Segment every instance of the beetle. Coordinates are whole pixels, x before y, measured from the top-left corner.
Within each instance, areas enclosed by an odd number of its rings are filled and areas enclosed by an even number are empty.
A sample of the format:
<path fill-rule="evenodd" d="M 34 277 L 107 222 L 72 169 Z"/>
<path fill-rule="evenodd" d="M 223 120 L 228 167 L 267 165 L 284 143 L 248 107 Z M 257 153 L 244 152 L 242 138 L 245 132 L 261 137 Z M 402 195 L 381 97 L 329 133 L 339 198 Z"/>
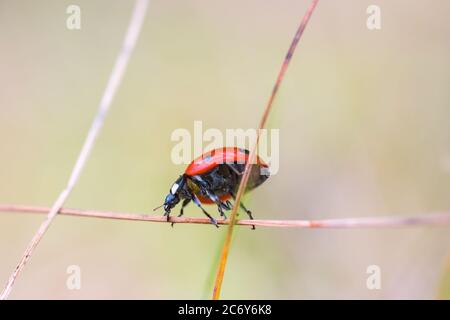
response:
<path fill-rule="evenodd" d="M 184 209 L 191 201 L 195 203 L 210 220 L 212 224 L 218 227 L 217 221 L 203 208 L 202 204 L 216 204 L 221 217 L 227 218 L 224 211 L 233 209 L 230 199 L 235 200 L 238 189 L 247 163 L 249 159 L 249 151 L 245 149 L 234 147 L 224 147 L 207 152 L 192 161 L 188 166 L 185 171 L 173 184 L 162 205 L 165 211 L 164 215 L 169 220 L 171 210 L 182 200 L 181 207 L 178 217 L 182 217 Z M 269 170 L 269 166 L 257 155 L 256 162 L 252 166 L 245 192 L 249 191 L 257 187 L 267 180 L 270 175 Z M 246 208 L 244 204 L 240 201 L 240 206 L 248 215 L 251 220 L 253 218 L 251 211 Z"/>

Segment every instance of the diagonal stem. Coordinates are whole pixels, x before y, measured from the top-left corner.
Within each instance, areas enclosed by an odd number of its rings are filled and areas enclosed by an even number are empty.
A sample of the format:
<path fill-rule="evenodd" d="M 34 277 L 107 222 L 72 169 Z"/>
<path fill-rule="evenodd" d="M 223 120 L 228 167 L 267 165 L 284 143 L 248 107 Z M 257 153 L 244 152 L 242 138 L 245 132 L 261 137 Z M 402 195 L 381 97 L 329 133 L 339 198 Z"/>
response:
<path fill-rule="evenodd" d="M 120 84 L 128 64 L 130 56 L 133 50 L 144 20 L 148 5 L 148 0 L 136 0 L 133 12 L 128 29 L 121 48 L 103 95 L 97 112 L 79 155 L 66 186 L 48 212 L 47 218 L 43 221 L 38 230 L 30 242 L 16 267 L 10 277 L 3 291 L 0 296 L 0 300 L 7 299 L 17 278 L 30 258 L 40 241 L 69 196 L 77 182 L 93 148 L 96 139 L 104 123 L 106 115 L 110 107 L 115 94 Z"/>
<path fill-rule="evenodd" d="M 271 94 L 259 124 L 257 134 L 255 145 L 252 147 L 238 191 L 235 202 L 236 202 L 231 214 L 230 222 L 223 246 L 215 283 L 213 294 L 213 299 L 218 300 L 219 298 L 229 253 L 237 212 L 240 202 L 248 181 L 252 165 L 255 158 L 261 130 L 265 127 L 268 117 L 272 109 L 273 103 L 285 73 L 293 55 L 297 45 L 319 0 L 312 0 L 312 1 L 299 26 L 290 46 L 287 54 L 284 60 Z"/>

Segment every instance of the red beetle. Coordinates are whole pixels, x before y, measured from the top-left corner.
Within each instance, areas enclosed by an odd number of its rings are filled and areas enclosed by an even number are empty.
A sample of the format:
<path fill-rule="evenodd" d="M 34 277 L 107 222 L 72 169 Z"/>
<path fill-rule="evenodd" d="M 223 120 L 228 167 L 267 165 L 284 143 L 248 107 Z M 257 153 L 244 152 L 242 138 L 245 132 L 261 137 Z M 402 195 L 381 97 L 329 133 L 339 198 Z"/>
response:
<path fill-rule="evenodd" d="M 218 227 L 217 221 L 202 207 L 202 204 L 216 204 L 221 216 L 226 220 L 225 210 L 230 210 L 232 205 L 229 199 L 235 199 L 245 167 L 249 157 L 249 151 L 241 148 L 232 147 L 230 148 L 221 148 L 213 150 L 204 154 L 192 161 L 183 174 L 175 182 L 172 186 L 169 193 L 166 197 L 163 205 L 168 221 L 171 210 L 183 199 L 179 216 L 183 215 L 183 208 L 192 201 L 197 205 L 216 227 Z M 247 186 L 246 191 L 252 190 L 263 183 L 269 176 L 269 169 L 267 164 L 257 157 L 257 161 L 252 167 Z M 240 206 L 249 215 L 250 219 L 254 219 L 251 213 L 241 202 Z"/>

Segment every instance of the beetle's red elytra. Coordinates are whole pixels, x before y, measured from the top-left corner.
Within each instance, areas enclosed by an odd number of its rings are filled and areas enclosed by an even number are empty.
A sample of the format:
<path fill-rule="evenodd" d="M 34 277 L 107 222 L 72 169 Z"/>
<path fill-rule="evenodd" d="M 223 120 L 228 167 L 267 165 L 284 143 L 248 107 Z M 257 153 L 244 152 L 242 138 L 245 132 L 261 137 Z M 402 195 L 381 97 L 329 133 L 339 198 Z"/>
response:
<path fill-rule="evenodd" d="M 165 199 L 163 206 L 168 220 L 171 210 L 183 199 L 179 216 L 183 215 L 183 208 L 192 201 L 197 205 L 216 227 L 218 227 L 217 221 L 203 208 L 202 204 L 216 204 L 220 215 L 226 220 L 226 216 L 223 210 L 230 210 L 232 205 L 229 199 L 235 199 L 238 188 L 247 163 L 249 159 L 249 151 L 245 149 L 234 147 L 224 147 L 207 152 L 195 159 L 189 164 L 184 173 L 174 183 Z M 258 155 L 255 162 L 252 166 L 246 190 L 249 191 L 259 186 L 270 176 L 269 167 Z M 253 219 L 252 213 L 241 202 L 239 206 Z"/>
<path fill-rule="evenodd" d="M 246 164 L 248 160 L 249 156 L 248 150 L 235 147 L 230 147 L 224 148 L 215 149 L 209 152 L 203 154 L 197 158 L 192 161 L 185 171 L 185 174 L 189 176 L 198 175 L 204 174 L 220 164 L 227 163 L 235 163 Z M 257 160 L 256 163 L 266 168 L 269 166 L 265 163 L 257 156 Z"/>

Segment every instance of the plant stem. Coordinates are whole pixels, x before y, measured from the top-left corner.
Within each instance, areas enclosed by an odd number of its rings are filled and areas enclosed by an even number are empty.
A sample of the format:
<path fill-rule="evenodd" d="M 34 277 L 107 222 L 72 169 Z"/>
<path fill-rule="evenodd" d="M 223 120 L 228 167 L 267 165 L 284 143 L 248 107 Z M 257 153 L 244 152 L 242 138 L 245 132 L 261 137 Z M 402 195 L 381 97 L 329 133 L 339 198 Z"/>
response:
<path fill-rule="evenodd" d="M 6 299 L 9 295 L 17 278 L 32 255 L 35 249 L 71 193 L 77 182 L 93 148 L 96 139 L 103 125 L 115 94 L 120 84 L 128 64 L 129 59 L 133 50 L 143 22 L 148 5 L 148 0 L 136 0 L 132 17 L 121 49 L 118 56 L 101 100 L 99 107 L 83 145 L 66 186 L 48 211 L 47 217 L 42 223 L 27 247 L 15 269 L 10 276 L 8 281 L 3 291 L 0 295 L 0 300 Z"/>
<path fill-rule="evenodd" d="M 255 158 L 261 130 L 265 127 L 269 115 L 272 109 L 274 100 L 283 79 L 285 73 L 293 55 L 297 45 L 319 0 L 312 0 L 312 1 L 299 26 L 281 67 L 276 81 L 271 94 L 260 121 L 257 132 L 256 143 L 251 149 L 247 164 L 237 193 L 235 204 L 230 217 L 230 222 L 224 243 L 222 249 L 222 251 L 213 292 L 213 300 L 219 300 L 221 289 L 225 271 L 231 243 L 237 212 L 240 202 L 248 181 L 252 165 Z"/>
<path fill-rule="evenodd" d="M 306 229 L 317 228 L 352 228 L 382 228 L 405 227 L 423 227 L 427 226 L 446 227 L 450 226 L 450 212 L 437 212 L 411 216 L 370 217 L 331 219 L 307 220 L 253 220 L 245 219 L 236 221 L 235 225 L 248 226 L 255 225 L 261 227 L 300 228 Z M 163 215 L 153 216 L 145 214 L 106 211 L 88 210 L 65 208 L 61 208 L 58 215 L 63 215 L 80 217 L 110 219 L 117 220 L 140 221 L 163 223 L 196 224 L 211 225 L 210 219 L 206 218 L 170 217 L 169 221 Z M 44 214 L 48 212 L 49 208 L 45 207 L 8 204 L 0 204 L 0 212 L 5 213 L 23 213 Z M 230 220 L 218 220 L 218 225 L 228 225 Z"/>

